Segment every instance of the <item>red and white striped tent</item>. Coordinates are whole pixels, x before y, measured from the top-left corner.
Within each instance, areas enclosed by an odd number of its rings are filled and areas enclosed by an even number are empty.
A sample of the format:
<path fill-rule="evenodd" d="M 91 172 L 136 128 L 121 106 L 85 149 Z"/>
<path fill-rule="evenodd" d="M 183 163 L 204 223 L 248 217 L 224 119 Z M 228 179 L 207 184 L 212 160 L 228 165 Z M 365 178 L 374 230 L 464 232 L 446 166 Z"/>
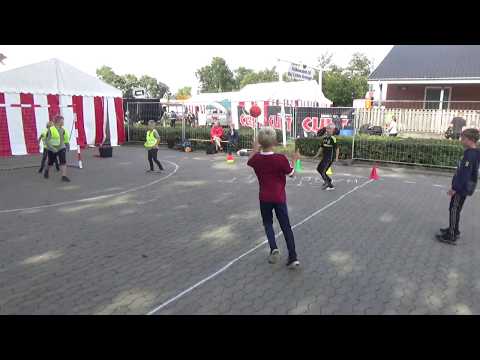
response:
<path fill-rule="evenodd" d="M 101 144 L 105 139 L 107 123 L 109 126 L 110 140 L 112 147 L 125 142 L 123 103 L 121 91 L 57 59 L 46 61 L 0 73 L 0 156 L 35 154 L 43 150 L 42 145 L 38 143 L 38 138 L 48 121 L 58 114 L 63 115 L 65 120 L 65 128 L 72 133 L 70 146 L 72 150 L 77 150 L 77 142 L 82 147 L 88 145 Z M 75 136 L 74 121 L 76 116 L 77 137 Z"/>

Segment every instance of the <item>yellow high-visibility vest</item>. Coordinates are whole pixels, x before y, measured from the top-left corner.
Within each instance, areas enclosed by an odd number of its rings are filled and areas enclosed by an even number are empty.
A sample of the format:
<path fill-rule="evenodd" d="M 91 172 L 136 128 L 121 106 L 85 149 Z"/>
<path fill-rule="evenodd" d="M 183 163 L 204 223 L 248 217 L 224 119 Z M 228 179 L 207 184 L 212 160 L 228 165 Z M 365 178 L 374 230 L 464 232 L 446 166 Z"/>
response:
<path fill-rule="evenodd" d="M 146 134 L 146 141 L 143 145 L 147 148 L 151 148 L 155 146 L 157 142 L 157 140 L 154 134 L 154 132 L 155 130 L 150 131 L 149 129 Z"/>

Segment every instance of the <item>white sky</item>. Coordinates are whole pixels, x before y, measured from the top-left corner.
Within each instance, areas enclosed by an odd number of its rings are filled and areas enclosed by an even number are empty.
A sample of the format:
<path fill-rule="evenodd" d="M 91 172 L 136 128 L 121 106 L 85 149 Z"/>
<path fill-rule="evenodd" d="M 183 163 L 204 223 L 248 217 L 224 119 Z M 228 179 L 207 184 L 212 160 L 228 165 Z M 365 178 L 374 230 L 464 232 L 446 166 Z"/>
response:
<path fill-rule="evenodd" d="M 87 73 L 96 76 L 95 70 L 103 65 L 109 66 L 118 74 L 134 73 L 137 77 L 146 74 L 156 78 L 169 86 L 173 94 L 179 88 L 186 86 L 192 86 L 192 93 L 196 93 L 198 82 L 194 72 L 201 67 L 209 64 L 214 56 L 223 57 L 232 71 L 240 66 L 260 70 L 277 65 L 277 58 L 297 62 L 302 62 L 309 65 L 317 65 L 317 59 L 323 52 L 329 52 L 333 54 L 333 62 L 340 66 L 345 66 L 354 52 L 362 52 L 374 61 L 374 66 L 378 65 L 391 49 L 393 45 L 145 45 L 114 45 L 0 45 L 0 52 L 7 56 L 4 66 L 0 64 L 0 71 L 8 70 L 53 58 L 57 58 Z"/>

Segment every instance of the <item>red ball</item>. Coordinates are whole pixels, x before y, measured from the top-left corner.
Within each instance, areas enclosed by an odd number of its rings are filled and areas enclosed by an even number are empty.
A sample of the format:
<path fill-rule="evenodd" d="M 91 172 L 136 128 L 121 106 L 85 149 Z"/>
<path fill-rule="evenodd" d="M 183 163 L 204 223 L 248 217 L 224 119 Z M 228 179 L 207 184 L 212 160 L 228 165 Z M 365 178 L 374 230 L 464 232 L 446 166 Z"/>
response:
<path fill-rule="evenodd" d="M 259 117 L 261 114 L 261 110 L 259 106 L 255 104 L 254 103 L 250 109 L 250 115 L 255 118 Z"/>

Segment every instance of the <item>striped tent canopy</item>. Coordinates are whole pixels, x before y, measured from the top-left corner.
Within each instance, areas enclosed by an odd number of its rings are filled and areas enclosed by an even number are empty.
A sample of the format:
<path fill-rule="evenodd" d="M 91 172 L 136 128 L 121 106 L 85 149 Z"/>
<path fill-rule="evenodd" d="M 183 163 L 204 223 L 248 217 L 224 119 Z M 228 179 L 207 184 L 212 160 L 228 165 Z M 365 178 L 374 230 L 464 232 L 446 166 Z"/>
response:
<path fill-rule="evenodd" d="M 70 131 L 76 130 L 77 136 L 72 136 L 70 146 L 72 150 L 76 150 L 78 144 L 82 147 L 88 144 L 101 144 L 105 139 L 107 132 L 107 123 L 111 145 L 115 146 L 125 142 L 123 103 L 121 91 L 57 59 L 46 61 L 0 73 L 0 156 L 34 154 L 42 151 L 42 144 L 38 144 L 38 138 L 48 121 L 58 114 L 64 115 L 66 129 Z M 74 125 L 75 116 L 77 121 L 75 130 Z"/>

